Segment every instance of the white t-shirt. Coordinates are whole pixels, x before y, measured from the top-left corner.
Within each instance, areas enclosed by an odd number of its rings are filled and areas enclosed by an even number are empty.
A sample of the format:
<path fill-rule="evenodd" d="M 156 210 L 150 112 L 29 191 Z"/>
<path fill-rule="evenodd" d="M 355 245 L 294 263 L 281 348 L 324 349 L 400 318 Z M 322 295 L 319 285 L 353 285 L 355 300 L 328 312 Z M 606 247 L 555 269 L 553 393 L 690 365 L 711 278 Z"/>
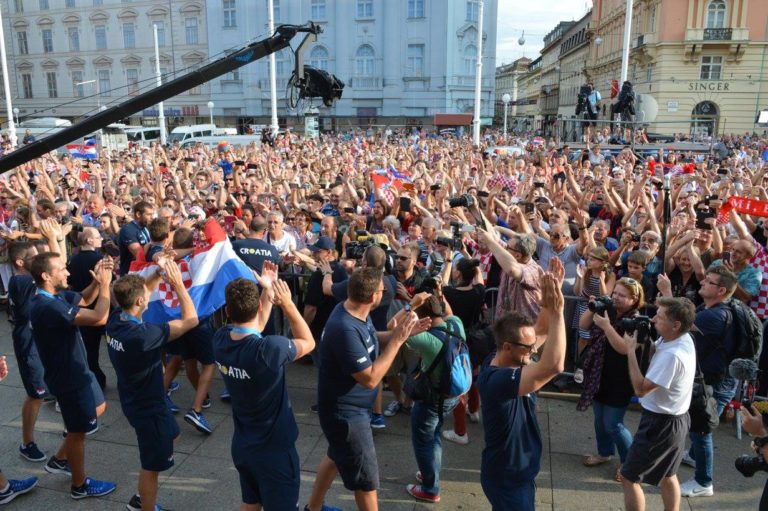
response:
<path fill-rule="evenodd" d="M 278 252 L 282 254 L 291 251 L 296 250 L 297 246 L 296 239 L 292 235 L 287 232 L 283 231 L 283 236 L 280 240 L 275 239 L 268 234 L 265 236 L 265 240 L 276 248 Z"/>
<path fill-rule="evenodd" d="M 689 410 L 696 367 L 696 359 L 695 346 L 690 334 L 687 333 L 677 339 L 666 342 L 660 337 L 655 343 L 656 351 L 652 358 L 645 378 L 660 387 L 639 399 L 643 408 L 652 412 L 670 415 L 682 415 Z"/>

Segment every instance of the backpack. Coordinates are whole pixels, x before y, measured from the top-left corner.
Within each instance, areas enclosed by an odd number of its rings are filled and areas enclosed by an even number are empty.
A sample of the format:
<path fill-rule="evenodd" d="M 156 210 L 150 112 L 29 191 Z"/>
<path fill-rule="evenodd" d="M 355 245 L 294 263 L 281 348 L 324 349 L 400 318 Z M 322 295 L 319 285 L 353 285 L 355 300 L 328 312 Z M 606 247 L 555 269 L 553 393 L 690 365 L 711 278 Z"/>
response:
<path fill-rule="evenodd" d="M 428 332 L 441 340 L 443 345 L 433 361 L 426 370 L 421 370 L 419 366 L 408 375 L 403 390 L 411 399 L 428 402 L 442 402 L 445 398 L 459 396 L 469 391 L 472 381 L 472 372 L 468 348 L 462 337 L 454 331 L 451 322 L 446 322 L 447 330 L 432 328 Z M 431 374 L 442 361 L 443 370 L 437 388 L 433 387 L 430 378 Z"/>
<path fill-rule="evenodd" d="M 728 356 L 728 362 L 736 358 L 747 359 L 757 362 L 761 349 L 763 337 L 763 327 L 762 323 L 753 310 L 743 302 L 737 299 L 731 299 L 726 302 L 728 309 L 728 318 L 726 322 L 726 329 L 731 329 L 733 337 L 735 349 L 734 353 Z"/>

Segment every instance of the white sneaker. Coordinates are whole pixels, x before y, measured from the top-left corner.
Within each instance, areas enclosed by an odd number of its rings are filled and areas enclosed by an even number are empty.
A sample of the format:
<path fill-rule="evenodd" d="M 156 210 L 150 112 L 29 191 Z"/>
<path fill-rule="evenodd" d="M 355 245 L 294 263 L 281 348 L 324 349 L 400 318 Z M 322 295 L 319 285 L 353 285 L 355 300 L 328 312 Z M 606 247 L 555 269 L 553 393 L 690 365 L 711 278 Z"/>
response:
<path fill-rule="evenodd" d="M 444 439 L 461 445 L 467 445 L 469 442 L 468 434 L 459 435 L 452 430 L 445 430 L 441 433 Z"/>
<path fill-rule="evenodd" d="M 468 412 L 467 411 L 467 415 L 471 423 L 479 423 L 480 421 L 480 411 L 472 413 Z"/>
<path fill-rule="evenodd" d="M 701 485 L 693 478 L 680 485 L 681 496 L 686 497 L 704 497 L 713 496 L 713 485 L 705 486 Z"/>
<path fill-rule="evenodd" d="M 689 452 L 685 452 L 682 459 L 682 464 L 695 468 L 696 467 L 696 463 L 694 459 L 687 453 Z"/>

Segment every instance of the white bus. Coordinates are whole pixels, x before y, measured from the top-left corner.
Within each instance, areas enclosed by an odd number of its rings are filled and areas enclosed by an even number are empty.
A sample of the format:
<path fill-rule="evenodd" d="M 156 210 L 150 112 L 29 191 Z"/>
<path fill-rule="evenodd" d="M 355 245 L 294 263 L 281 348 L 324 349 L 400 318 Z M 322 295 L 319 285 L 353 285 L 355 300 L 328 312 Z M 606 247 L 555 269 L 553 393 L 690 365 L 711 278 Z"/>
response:
<path fill-rule="evenodd" d="M 200 143 L 210 148 L 215 148 L 223 141 L 227 142 L 228 145 L 238 147 L 243 147 L 253 143 L 258 147 L 261 145 L 261 135 L 234 135 L 232 136 L 220 136 L 198 137 L 191 137 L 184 140 L 180 145 L 181 149 L 192 149 L 196 144 Z"/>

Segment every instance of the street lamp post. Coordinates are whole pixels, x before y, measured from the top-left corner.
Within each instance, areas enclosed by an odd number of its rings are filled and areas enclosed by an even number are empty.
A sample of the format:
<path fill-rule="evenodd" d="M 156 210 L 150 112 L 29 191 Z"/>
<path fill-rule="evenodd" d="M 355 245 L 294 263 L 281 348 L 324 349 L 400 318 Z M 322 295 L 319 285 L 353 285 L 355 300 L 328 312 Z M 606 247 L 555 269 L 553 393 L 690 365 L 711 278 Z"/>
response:
<path fill-rule="evenodd" d="M 88 81 L 77 82 L 73 85 L 78 86 L 89 84 L 94 84 L 97 97 L 97 108 L 100 112 L 101 108 L 100 98 L 101 94 L 98 79 L 86 80 Z"/>
<path fill-rule="evenodd" d="M 511 100 L 510 94 L 506 93 L 502 96 L 502 101 L 504 105 L 504 127 L 503 132 L 505 141 L 507 137 L 507 122 L 508 106 Z"/>
<path fill-rule="evenodd" d="M 214 123 L 213 118 L 213 114 L 214 102 L 212 101 L 208 101 L 207 105 L 209 109 L 210 124 L 213 125 Z"/>

